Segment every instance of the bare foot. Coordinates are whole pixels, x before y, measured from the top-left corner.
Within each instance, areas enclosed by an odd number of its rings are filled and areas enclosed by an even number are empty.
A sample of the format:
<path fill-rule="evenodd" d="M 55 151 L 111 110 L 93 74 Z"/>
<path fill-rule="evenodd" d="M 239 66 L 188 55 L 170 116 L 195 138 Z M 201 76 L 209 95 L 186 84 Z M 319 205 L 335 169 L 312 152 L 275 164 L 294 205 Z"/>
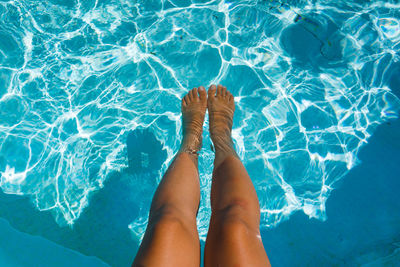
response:
<path fill-rule="evenodd" d="M 231 136 L 232 126 L 233 122 L 233 118 L 235 107 L 233 95 L 224 87 L 222 85 L 214 86 L 216 85 L 211 85 L 208 91 L 208 105 L 210 129 L 210 133 L 215 149 L 215 160 L 214 165 L 216 169 L 219 165 L 226 157 L 231 155 L 237 157 L 233 144 Z"/>
<path fill-rule="evenodd" d="M 202 134 L 204 118 L 207 106 L 207 96 L 206 91 L 204 87 L 200 86 L 199 88 L 194 88 L 187 93 L 182 100 L 182 105 L 181 109 L 182 111 L 183 133 L 183 139 L 180 151 L 189 153 L 194 154 L 200 150 L 202 145 Z"/>

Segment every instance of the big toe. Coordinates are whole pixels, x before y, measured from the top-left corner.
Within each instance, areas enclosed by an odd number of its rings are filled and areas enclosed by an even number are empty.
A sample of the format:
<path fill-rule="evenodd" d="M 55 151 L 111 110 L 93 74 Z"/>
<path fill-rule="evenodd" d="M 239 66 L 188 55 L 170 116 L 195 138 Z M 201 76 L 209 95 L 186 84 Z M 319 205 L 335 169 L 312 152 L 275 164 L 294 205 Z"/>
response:
<path fill-rule="evenodd" d="M 211 85 L 208 90 L 208 99 L 214 99 L 215 97 L 216 91 L 216 87 L 215 85 Z"/>
<path fill-rule="evenodd" d="M 205 88 L 202 86 L 201 85 L 198 89 L 198 92 L 200 99 L 202 102 L 207 100 L 207 94 Z"/>

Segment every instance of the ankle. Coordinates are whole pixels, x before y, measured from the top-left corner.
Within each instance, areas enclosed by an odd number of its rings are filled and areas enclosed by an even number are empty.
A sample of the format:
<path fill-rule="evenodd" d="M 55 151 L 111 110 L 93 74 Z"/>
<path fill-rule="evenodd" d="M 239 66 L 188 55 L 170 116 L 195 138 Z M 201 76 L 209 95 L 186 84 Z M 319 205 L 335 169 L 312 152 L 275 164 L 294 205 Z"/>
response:
<path fill-rule="evenodd" d="M 230 133 L 220 133 L 218 134 L 211 134 L 211 138 L 215 149 L 215 152 L 220 151 L 227 151 L 234 150 L 234 146 L 232 138 Z"/>
<path fill-rule="evenodd" d="M 224 158 L 227 156 L 233 155 L 233 156 L 237 157 L 237 154 L 234 147 L 233 141 L 230 135 L 225 137 L 219 136 L 214 136 L 213 141 L 215 152 L 215 157 L 218 158 Z"/>
<path fill-rule="evenodd" d="M 202 136 L 198 134 L 186 133 L 188 134 L 185 134 L 182 140 L 182 142 L 180 147 L 180 151 L 189 152 L 199 152 L 202 146 Z"/>

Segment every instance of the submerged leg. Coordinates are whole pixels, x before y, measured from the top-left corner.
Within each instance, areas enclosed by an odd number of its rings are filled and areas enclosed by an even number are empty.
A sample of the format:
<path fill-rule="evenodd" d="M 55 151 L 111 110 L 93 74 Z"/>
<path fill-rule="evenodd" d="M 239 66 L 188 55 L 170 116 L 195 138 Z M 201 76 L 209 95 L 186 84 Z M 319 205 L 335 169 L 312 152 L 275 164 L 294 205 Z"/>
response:
<path fill-rule="evenodd" d="M 269 262 L 263 246 L 259 230 L 260 220 L 260 209 L 257 194 L 248 173 L 235 152 L 231 137 L 232 121 L 235 107 L 232 94 L 219 84 L 217 89 L 211 85 L 208 95 L 208 107 L 210 119 L 210 133 L 215 149 L 215 157 L 211 193 L 211 204 L 212 212 L 205 250 L 205 266 L 269 266 Z"/>
<path fill-rule="evenodd" d="M 206 91 L 203 87 L 192 89 L 182 100 L 183 134 L 184 135 L 181 147 L 179 151 L 161 181 L 154 195 L 150 211 L 148 224 L 144 238 L 132 266 L 200 266 L 200 246 L 196 222 L 196 217 L 200 199 L 200 191 L 197 161 L 197 156 L 195 152 L 201 148 L 201 143 L 202 129 L 207 103 Z"/>

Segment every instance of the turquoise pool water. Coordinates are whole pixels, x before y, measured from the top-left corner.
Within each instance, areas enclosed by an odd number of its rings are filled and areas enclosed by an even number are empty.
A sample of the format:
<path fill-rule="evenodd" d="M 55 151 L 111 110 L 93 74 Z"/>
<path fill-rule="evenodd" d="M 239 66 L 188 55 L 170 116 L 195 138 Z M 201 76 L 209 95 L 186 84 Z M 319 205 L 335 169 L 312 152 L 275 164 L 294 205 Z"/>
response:
<path fill-rule="evenodd" d="M 378 125 L 398 117 L 400 106 L 399 96 L 400 4 L 396 1 L 145 1 L 58 0 L 38 1 L 10 1 L 0 0 L 0 184 L 3 202 L 0 208 L 0 213 L 21 231 L 42 236 L 87 255 L 93 255 L 112 265 L 123 265 L 130 261 L 145 229 L 151 196 L 179 145 L 181 132 L 180 99 L 190 88 L 217 83 L 225 84 L 235 96 L 236 108 L 233 133 L 237 150 L 252 178 L 259 195 L 262 213 L 261 228 L 268 229 L 278 225 L 299 210 L 311 218 L 326 220 L 326 202 L 336 185 L 358 162 L 358 150 L 366 144 Z M 208 132 L 204 131 L 203 149 L 199 161 L 202 195 L 198 219 L 199 234 L 204 242 L 210 214 L 209 195 L 213 157 Z M 103 243 L 128 244 L 132 250 L 108 250 Z M 109 229 L 92 245 L 88 244 L 102 228 Z M 27 221 L 16 220 L 16 208 L 18 212 Z"/>

